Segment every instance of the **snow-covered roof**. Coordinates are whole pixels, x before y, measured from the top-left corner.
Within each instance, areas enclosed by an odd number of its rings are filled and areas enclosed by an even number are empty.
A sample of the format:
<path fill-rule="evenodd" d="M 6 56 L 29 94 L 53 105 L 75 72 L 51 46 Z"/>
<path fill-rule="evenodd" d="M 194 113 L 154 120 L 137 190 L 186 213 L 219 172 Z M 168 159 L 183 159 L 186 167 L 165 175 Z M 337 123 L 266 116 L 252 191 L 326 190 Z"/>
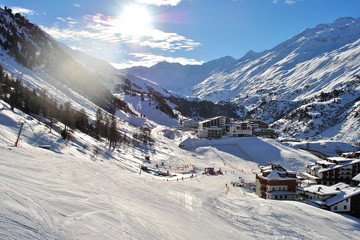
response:
<path fill-rule="evenodd" d="M 317 164 L 326 165 L 332 165 L 336 163 L 333 163 L 326 160 L 320 160 L 316 162 Z M 349 159 L 348 160 L 349 162 Z"/>
<path fill-rule="evenodd" d="M 360 182 L 360 173 L 351 179 L 354 181 L 356 181 Z"/>
<path fill-rule="evenodd" d="M 336 188 L 332 187 L 336 185 L 331 186 L 327 186 L 318 184 L 314 185 L 312 185 L 304 187 L 299 187 L 297 188 L 307 192 L 316 194 L 321 195 L 333 195 L 339 193 L 339 190 L 336 190 Z"/>
<path fill-rule="evenodd" d="M 354 159 L 343 157 L 328 157 L 328 160 L 331 162 L 337 162 L 339 163 L 344 162 L 348 162 L 353 160 Z"/>
<path fill-rule="evenodd" d="M 294 195 L 298 194 L 296 192 L 286 191 L 272 191 L 270 192 L 266 192 L 266 194 L 271 195 L 285 195 L 283 194 L 290 195 Z"/>
<path fill-rule="evenodd" d="M 309 165 L 309 166 L 311 169 L 315 169 L 319 172 L 323 172 L 339 168 L 343 167 L 357 163 L 360 163 L 360 159 L 351 159 L 339 157 L 329 158 L 329 161 L 325 160 L 321 160 L 316 162 L 318 165 Z M 325 165 L 327 166 L 325 167 L 320 167 L 319 165 Z M 338 163 L 330 162 L 332 161 L 336 161 Z"/>
<path fill-rule="evenodd" d="M 268 166 L 264 166 L 260 167 L 262 171 L 262 173 L 257 175 L 261 178 L 269 180 L 297 180 L 297 178 L 288 176 L 288 173 L 293 174 L 295 173 L 293 172 L 289 172 L 285 169 L 279 166 L 267 165 Z"/>
<path fill-rule="evenodd" d="M 319 185 L 314 185 L 303 187 L 299 187 L 296 189 L 302 190 L 306 192 L 312 193 L 323 196 L 328 195 L 333 195 L 335 196 L 331 197 L 324 201 L 322 201 L 318 199 L 313 199 L 312 201 L 317 204 L 320 205 L 324 205 L 331 206 L 346 199 L 355 195 L 360 194 L 360 188 L 358 187 L 352 187 L 347 184 L 341 182 L 331 186 Z"/>
<path fill-rule="evenodd" d="M 199 122 L 200 124 L 214 120 L 220 118 L 225 118 L 225 116 L 218 116 L 216 117 L 215 117 L 205 120 Z"/>
<path fill-rule="evenodd" d="M 326 204 L 329 206 L 331 206 L 339 202 L 351 197 L 355 195 L 360 194 L 360 188 L 358 187 L 352 187 L 348 186 L 348 187 L 341 189 L 339 194 L 338 194 L 334 197 L 331 198 L 326 201 Z"/>
<path fill-rule="evenodd" d="M 315 176 L 305 172 L 302 173 L 303 176 L 314 180 L 319 179 L 319 177 Z"/>
<path fill-rule="evenodd" d="M 278 173 L 277 171 L 271 171 L 266 177 L 266 178 L 271 179 L 282 179 L 282 178 Z"/>

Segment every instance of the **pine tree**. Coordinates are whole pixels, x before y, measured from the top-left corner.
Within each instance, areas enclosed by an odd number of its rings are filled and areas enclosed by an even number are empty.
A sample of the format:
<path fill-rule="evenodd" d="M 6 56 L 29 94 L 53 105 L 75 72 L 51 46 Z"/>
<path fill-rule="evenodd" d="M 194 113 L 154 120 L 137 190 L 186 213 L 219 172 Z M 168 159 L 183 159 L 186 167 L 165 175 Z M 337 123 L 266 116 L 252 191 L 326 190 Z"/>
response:
<path fill-rule="evenodd" d="M 81 110 L 76 113 L 75 122 L 75 127 L 81 131 L 85 133 L 89 133 L 89 128 L 90 126 L 88 117 L 84 108 L 81 109 Z"/>
<path fill-rule="evenodd" d="M 112 146 L 112 148 L 115 148 L 117 142 L 119 142 L 120 138 L 120 134 L 118 130 L 117 129 L 117 120 L 114 114 L 113 116 L 112 114 L 111 119 L 111 123 L 110 123 L 108 139 L 109 143 L 109 150 Z"/>
<path fill-rule="evenodd" d="M 64 139 L 68 139 L 71 137 L 69 132 L 68 129 L 69 128 L 74 128 L 75 122 L 75 117 L 74 111 L 71 106 L 71 102 L 69 101 L 64 104 L 63 111 L 61 115 L 61 120 L 64 125 L 64 129 L 62 132 L 62 136 Z"/>

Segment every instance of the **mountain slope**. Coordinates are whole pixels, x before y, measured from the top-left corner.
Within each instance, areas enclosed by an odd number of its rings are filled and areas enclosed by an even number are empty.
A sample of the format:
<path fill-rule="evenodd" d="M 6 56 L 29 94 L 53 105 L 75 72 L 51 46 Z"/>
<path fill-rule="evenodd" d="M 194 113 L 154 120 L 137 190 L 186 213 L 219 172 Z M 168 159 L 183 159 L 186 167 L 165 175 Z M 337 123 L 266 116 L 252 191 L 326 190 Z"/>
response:
<path fill-rule="evenodd" d="M 320 24 L 313 28 L 307 29 L 269 50 L 259 53 L 249 51 L 245 56 L 238 60 L 230 63 L 223 68 L 210 69 L 206 74 L 211 75 L 200 82 L 187 75 L 181 80 L 194 83 L 191 90 L 191 96 L 216 102 L 226 100 L 246 107 L 249 112 L 242 117 L 251 118 L 258 117 L 269 123 L 276 123 L 272 126 L 279 130 L 279 134 L 285 137 L 305 138 L 317 136 L 342 139 L 349 141 L 355 141 L 360 138 L 360 134 L 347 134 L 358 127 L 358 97 L 360 97 L 360 89 L 357 82 L 360 72 L 360 18 L 340 18 L 332 23 L 326 24 Z M 150 80 L 157 81 L 165 76 L 171 80 L 171 72 L 164 74 L 160 71 L 159 76 Z M 182 88 L 177 93 L 189 95 L 188 89 Z M 203 71 L 207 71 L 205 64 L 197 67 Z M 140 76 L 144 72 L 138 72 L 134 69 L 129 69 Z M 187 68 L 178 66 L 176 73 Z M 155 76 L 156 66 L 150 72 Z M 318 108 L 312 106 L 322 105 Z"/>
<path fill-rule="evenodd" d="M 251 191 L 256 163 L 262 164 L 269 160 L 288 166 L 294 170 L 300 170 L 309 162 L 316 161 L 316 157 L 306 152 L 292 149 L 275 140 L 252 138 L 212 140 L 210 144 L 202 140 L 192 140 L 190 145 L 183 149 L 178 146 L 188 134 L 159 125 L 136 113 L 149 114 L 150 119 L 160 118 L 165 124 L 172 120 L 154 109 L 159 102 L 153 103 L 159 92 L 166 94 L 158 84 L 130 74 L 111 84 L 120 84 L 117 96 L 127 101 L 134 114 L 120 110 L 116 111 L 119 132 L 126 138 L 119 147 L 110 149 L 105 139 L 98 140 L 75 129 L 71 141 L 65 141 L 60 134 L 63 124 L 57 121 L 52 132 L 38 119 L 24 113 L 0 100 L 0 203 L 0 239 L 7 239 L 239 239 L 262 239 L 266 238 L 303 239 L 353 238 L 359 235 L 359 219 L 322 210 L 299 202 L 261 200 Z M 20 79 L 29 87 L 46 89 L 48 95 L 62 103 L 70 99 L 76 109 L 84 108 L 94 120 L 98 106 L 87 98 L 90 94 L 68 82 L 63 82 L 44 64 L 27 67 L 17 62 L 8 49 L 2 49 L 0 58 L 7 74 Z M 89 65 L 56 47 L 50 49 L 49 61 L 59 55 L 64 57 L 53 62 L 69 61 L 61 67 L 72 66 L 75 73 L 85 72 L 89 79 L 96 81 L 97 72 L 88 70 Z M 154 171 L 140 172 L 139 166 L 144 164 L 144 156 L 150 156 L 149 168 L 155 169 L 163 163 L 172 170 L 172 176 L 165 177 L 157 176 Z M 136 142 L 135 136 L 141 135 L 141 129 L 134 125 L 149 127 L 150 137 L 154 140 L 153 144 L 146 144 L 144 140 Z M 230 188 L 230 192 L 225 193 L 225 185 L 242 177 L 250 184 L 245 188 Z M 218 176 L 201 175 L 202 168 L 209 166 L 220 167 L 226 174 Z M 194 172 L 183 172 L 184 165 L 196 165 L 194 178 L 189 178 Z M 21 121 L 24 125 L 18 147 L 14 147 Z M 128 95 L 120 89 L 132 85 Z M 147 91 L 144 96 L 135 89 Z M 267 153 L 257 151 L 259 146 Z M 172 136 L 179 138 L 171 140 Z"/>
<path fill-rule="evenodd" d="M 147 152 L 140 148 L 123 148 L 110 152 L 104 144 L 79 132 L 75 132 L 76 141 L 67 144 L 56 132 L 50 134 L 47 128 L 36 120 L 18 110 L 12 111 L 7 104 L 0 101 L 0 121 L 2 125 L 0 129 L 0 200 L 2 204 L 0 211 L 0 239 L 174 239 L 262 239 L 267 238 L 290 239 L 320 239 L 339 238 L 356 239 L 360 232 L 359 225 L 360 221 L 356 218 L 323 210 L 300 202 L 290 201 L 271 201 L 259 198 L 250 190 L 252 185 L 247 188 L 230 187 L 228 194 L 225 193 L 225 185 L 242 177 L 248 182 L 253 182 L 255 177 L 250 173 L 245 173 L 236 168 L 250 170 L 256 166 L 253 162 L 230 153 L 231 147 L 228 143 L 232 139 L 213 141 L 211 146 L 206 145 L 204 141 L 194 141 L 190 150 L 179 149 L 177 143 L 164 136 L 168 129 L 159 126 L 154 131 L 157 141 L 153 151 Z M 252 157 L 259 155 L 255 150 L 260 142 L 261 146 L 272 149 L 267 156 L 284 163 L 292 160 L 296 167 L 300 167 L 301 163 L 316 158 L 308 153 L 291 149 L 274 140 L 242 138 L 246 146 L 244 150 Z M 174 169 L 180 168 L 185 164 L 195 164 L 197 168 L 193 179 L 189 178 L 192 173 L 178 173 L 171 177 L 160 177 L 148 172 L 139 172 L 139 165 L 143 164 L 144 154 L 150 154 L 153 167 L 163 161 L 172 165 Z M 210 176 L 199 174 L 202 168 L 209 165 L 222 168 L 227 174 L 216 176 Z M 21 143 L 17 148 L 12 145 L 16 138 L 20 120 L 26 120 Z M 39 148 L 39 144 L 49 144 L 51 148 L 47 150 Z M 96 147 L 101 152 L 97 156 L 93 155 L 92 150 Z M 133 127 L 128 125 L 122 127 L 130 132 Z M 222 161 L 226 157 L 227 165 Z"/>
<path fill-rule="evenodd" d="M 231 98 L 237 101 L 252 103 L 267 94 L 277 95 L 277 99 L 295 100 L 303 98 L 320 91 L 334 88 L 341 83 L 346 81 L 357 73 L 358 69 L 357 63 L 359 55 L 355 48 L 358 48 L 360 36 L 360 19 L 344 18 L 339 19 L 332 23 L 319 25 L 311 29 L 307 29 L 290 39 L 267 51 L 242 58 L 230 72 L 220 72 L 211 76 L 193 88 L 195 95 L 201 98 L 206 98 L 215 101 Z M 245 99 L 247 95 L 249 99 Z"/>
<path fill-rule="evenodd" d="M 211 61 L 200 66 L 198 65 L 182 65 L 178 63 L 174 63 L 162 62 L 155 65 L 149 68 L 145 67 L 135 67 L 121 71 L 123 72 L 140 76 L 154 81 L 163 87 L 176 93 L 190 93 L 191 87 L 201 82 L 205 79 L 211 76 L 212 73 L 225 69 L 237 63 L 237 60 L 229 56 L 218 59 Z"/>

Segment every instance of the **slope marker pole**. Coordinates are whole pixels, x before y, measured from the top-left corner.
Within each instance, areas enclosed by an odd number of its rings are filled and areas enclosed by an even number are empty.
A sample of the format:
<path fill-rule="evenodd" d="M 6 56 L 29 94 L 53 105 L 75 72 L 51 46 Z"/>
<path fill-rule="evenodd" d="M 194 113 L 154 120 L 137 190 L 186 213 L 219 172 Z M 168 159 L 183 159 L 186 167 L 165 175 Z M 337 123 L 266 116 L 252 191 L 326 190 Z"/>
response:
<path fill-rule="evenodd" d="M 20 138 L 22 130 L 24 123 L 25 122 L 21 122 L 21 124 L 17 139 L 15 143 L 15 147 L 18 147 L 18 142 Z"/>

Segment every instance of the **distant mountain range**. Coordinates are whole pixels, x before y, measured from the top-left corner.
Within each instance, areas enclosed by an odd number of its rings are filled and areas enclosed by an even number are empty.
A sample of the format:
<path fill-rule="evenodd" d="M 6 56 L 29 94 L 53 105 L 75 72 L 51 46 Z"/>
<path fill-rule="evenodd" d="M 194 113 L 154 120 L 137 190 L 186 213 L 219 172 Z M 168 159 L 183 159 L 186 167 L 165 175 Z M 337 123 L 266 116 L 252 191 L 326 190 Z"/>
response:
<path fill-rule="evenodd" d="M 133 67 L 124 71 L 149 79 L 169 90 L 173 90 L 179 93 L 186 93 L 187 95 L 191 92 L 191 96 L 214 101 L 229 100 L 241 103 L 253 103 L 254 98 L 263 98 L 263 92 L 281 95 L 281 99 L 294 100 L 298 97 L 303 98 L 322 90 L 329 85 L 332 90 L 334 81 L 338 82 L 357 74 L 358 68 L 350 61 L 342 61 L 341 55 L 350 54 L 352 59 L 356 60 L 357 55 L 352 54 L 352 49 L 357 48 L 360 37 L 360 18 L 341 18 L 329 24 L 321 24 L 311 29 L 307 29 L 269 50 L 258 53 L 250 51 L 243 57 L 237 60 L 231 57 L 225 57 L 200 65 L 181 65 L 177 63 L 171 63 L 163 62 L 149 68 L 143 67 Z M 293 91 L 301 92 L 303 94 L 292 94 Z"/>
<path fill-rule="evenodd" d="M 284 137 L 306 138 L 319 136 L 340 138 L 352 141 L 358 139 L 360 135 L 359 131 L 352 131 L 359 128 L 357 113 L 358 109 L 360 62 L 360 18 L 341 18 L 331 23 L 318 25 L 313 28 L 307 29 L 269 50 L 258 53 L 250 51 L 243 57 L 237 60 L 231 57 L 227 57 L 212 61 L 199 66 L 183 66 L 178 64 L 160 63 L 150 68 L 138 67 L 127 69 L 126 72 L 150 79 L 180 94 L 213 101 L 226 101 L 245 106 L 248 110 L 247 115 L 243 116 L 248 118 L 259 117 L 276 127 Z"/>

